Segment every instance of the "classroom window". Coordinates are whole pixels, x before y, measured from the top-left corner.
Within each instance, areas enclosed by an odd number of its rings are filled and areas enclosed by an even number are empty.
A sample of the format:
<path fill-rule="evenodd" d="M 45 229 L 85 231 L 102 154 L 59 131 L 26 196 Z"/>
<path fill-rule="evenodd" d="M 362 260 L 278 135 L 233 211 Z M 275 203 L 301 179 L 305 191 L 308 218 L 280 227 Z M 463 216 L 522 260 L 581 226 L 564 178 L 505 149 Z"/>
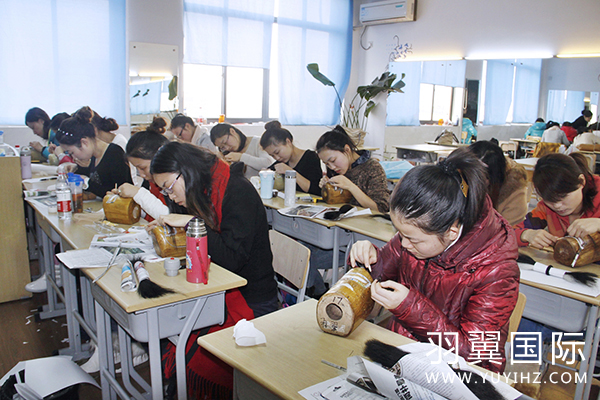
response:
<path fill-rule="evenodd" d="M 448 86 L 427 84 L 423 83 L 420 86 L 419 109 L 419 119 L 422 124 L 436 124 L 440 119 L 447 123 L 457 123 L 461 116 L 462 106 L 462 101 L 464 89 L 460 88 L 455 88 Z"/>

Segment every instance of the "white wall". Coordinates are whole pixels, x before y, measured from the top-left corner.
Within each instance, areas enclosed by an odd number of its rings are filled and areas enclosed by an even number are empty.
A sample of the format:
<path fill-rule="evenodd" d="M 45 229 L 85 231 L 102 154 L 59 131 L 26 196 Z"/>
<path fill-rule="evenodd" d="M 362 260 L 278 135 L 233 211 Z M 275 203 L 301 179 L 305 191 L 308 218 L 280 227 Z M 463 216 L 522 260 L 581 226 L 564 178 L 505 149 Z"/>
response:
<path fill-rule="evenodd" d="M 586 53 L 600 53 L 600 36 L 596 34 L 600 29 L 600 0 L 574 0 L 567 3 L 562 0 L 507 0 L 503 1 L 439 0 L 418 0 L 416 21 L 392 24 L 369 26 L 364 33 L 362 41 L 365 47 L 371 46 L 369 50 L 363 50 L 358 42 L 363 31 L 357 17 L 360 4 L 370 2 L 357 0 L 355 4 L 355 22 L 352 64 L 352 76 L 348 93 L 353 93 L 356 86 L 368 83 L 386 69 L 390 53 L 396 42 L 393 36 L 398 35 L 401 43 L 412 43 L 413 57 L 438 57 L 442 59 L 450 57 L 475 57 L 479 58 L 504 57 L 531 57 L 535 54 Z M 382 142 L 390 140 L 414 143 L 419 136 L 430 136 L 429 127 L 424 128 L 427 133 L 423 135 L 415 134 L 415 128 L 386 127 L 384 134 L 381 128 L 386 115 L 381 108 L 369 120 L 367 143 L 379 147 Z M 519 130 L 523 127 L 478 127 L 480 138 L 496 137 L 501 138 L 512 135 L 512 130 Z M 578 78 L 578 71 L 567 69 L 568 81 Z"/>

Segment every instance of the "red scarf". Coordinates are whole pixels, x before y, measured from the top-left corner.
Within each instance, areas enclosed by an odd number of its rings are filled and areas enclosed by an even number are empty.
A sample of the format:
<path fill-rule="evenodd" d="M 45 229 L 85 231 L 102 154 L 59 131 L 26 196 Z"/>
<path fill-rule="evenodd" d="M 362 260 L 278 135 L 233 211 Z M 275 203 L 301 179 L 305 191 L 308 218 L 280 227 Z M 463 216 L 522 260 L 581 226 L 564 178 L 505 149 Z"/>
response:
<path fill-rule="evenodd" d="M 211 190 L 210 195 L 216 219 L 216 230 L 220 231 L 220 225 L 222 217 L 222 204 L 225 193 L 230 175 L 229 165 L 218 158 L 211 169 L 212 175 Z"/>

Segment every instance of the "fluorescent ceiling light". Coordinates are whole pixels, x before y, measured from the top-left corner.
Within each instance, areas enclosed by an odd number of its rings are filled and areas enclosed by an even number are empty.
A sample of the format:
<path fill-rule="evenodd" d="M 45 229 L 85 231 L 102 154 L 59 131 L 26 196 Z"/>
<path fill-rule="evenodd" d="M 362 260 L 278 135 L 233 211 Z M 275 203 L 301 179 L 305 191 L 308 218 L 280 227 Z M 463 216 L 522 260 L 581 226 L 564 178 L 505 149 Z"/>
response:
<path fill-rule="evenodd" d="M 173 76 L 171 74 L 162 72 L 161 73 L 157 72 L 156 73 L 152 72 L 141 72 L 143 73 L 138 73 L 137 76 L 142 77 L 147 77 L 151 78 L 156 77 L 161 77 L 165 79 L 171 79 Z"/>
<path fill-rule="evenodd" d="M 531 54 L 524 55 L 508 54 L 504 55 L 498 54 L 492 54 L 484 55 L 486 54 L 478 55 L 466 56 L 465 59 L 470 60 L 487 60 L 510 59 L 546 59 L 553 58 L 553 55 L 549 53 L 545 53 Z"/>
<path fill-rule="evenodd" d="M 559 54 L 555 57 L 560 58 L 585 58 L 600 57 L 600 53 L 585 53 L 583 54 Z"/>
<path fill-rule="evenodd" d="M 458 56 L 433 56 L 429 57 L 425 56 L 426 57 L 414 57 L 400 58 L 393 61 L 399 62 L 403 62 L 424 61 L 455 61 L 462 60 L 465 58 Z"/>

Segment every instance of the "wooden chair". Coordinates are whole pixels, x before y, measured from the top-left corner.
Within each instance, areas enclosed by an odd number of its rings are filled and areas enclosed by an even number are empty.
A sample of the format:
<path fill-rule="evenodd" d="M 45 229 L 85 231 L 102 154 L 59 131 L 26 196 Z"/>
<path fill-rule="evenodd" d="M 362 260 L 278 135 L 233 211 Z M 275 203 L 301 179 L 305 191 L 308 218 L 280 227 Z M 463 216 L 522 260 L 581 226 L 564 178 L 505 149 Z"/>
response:
<path fill-rule="evenodd" d="M 500 141 L 499 144 L 501 148 L 505 155 L 509 156 L 510 152 L 512 152 L 512 157 L 510 157 L 514 159 L 516 158 L 517 148 L 517 143 L 512 141 Z"/>
<path fill-rule="evenodd" d="M 526 302 L 526 297 L 524 293 L 519 293 L 517 302 L 509 320 L 509 326 L 507 342 L 511 342 L 511 333 L 516 332 L 520 323 L 522 317 Z"/>
<path fill-rule="evenodd" d="M 273 255 L 273 267 L 276 273 L 285 279 L 287 282 L 282 282 L 277 278 L 278 288 L 296 296 L 298 304 L 306 299 L 305 293 L 309 269 L 310 255 L 310 250 L 306 247 L 295 240 L 281 233 L 271 229 L 269 232 L 271 248 Z M 293 287 L 288 285 L 288 281 Z"/>

